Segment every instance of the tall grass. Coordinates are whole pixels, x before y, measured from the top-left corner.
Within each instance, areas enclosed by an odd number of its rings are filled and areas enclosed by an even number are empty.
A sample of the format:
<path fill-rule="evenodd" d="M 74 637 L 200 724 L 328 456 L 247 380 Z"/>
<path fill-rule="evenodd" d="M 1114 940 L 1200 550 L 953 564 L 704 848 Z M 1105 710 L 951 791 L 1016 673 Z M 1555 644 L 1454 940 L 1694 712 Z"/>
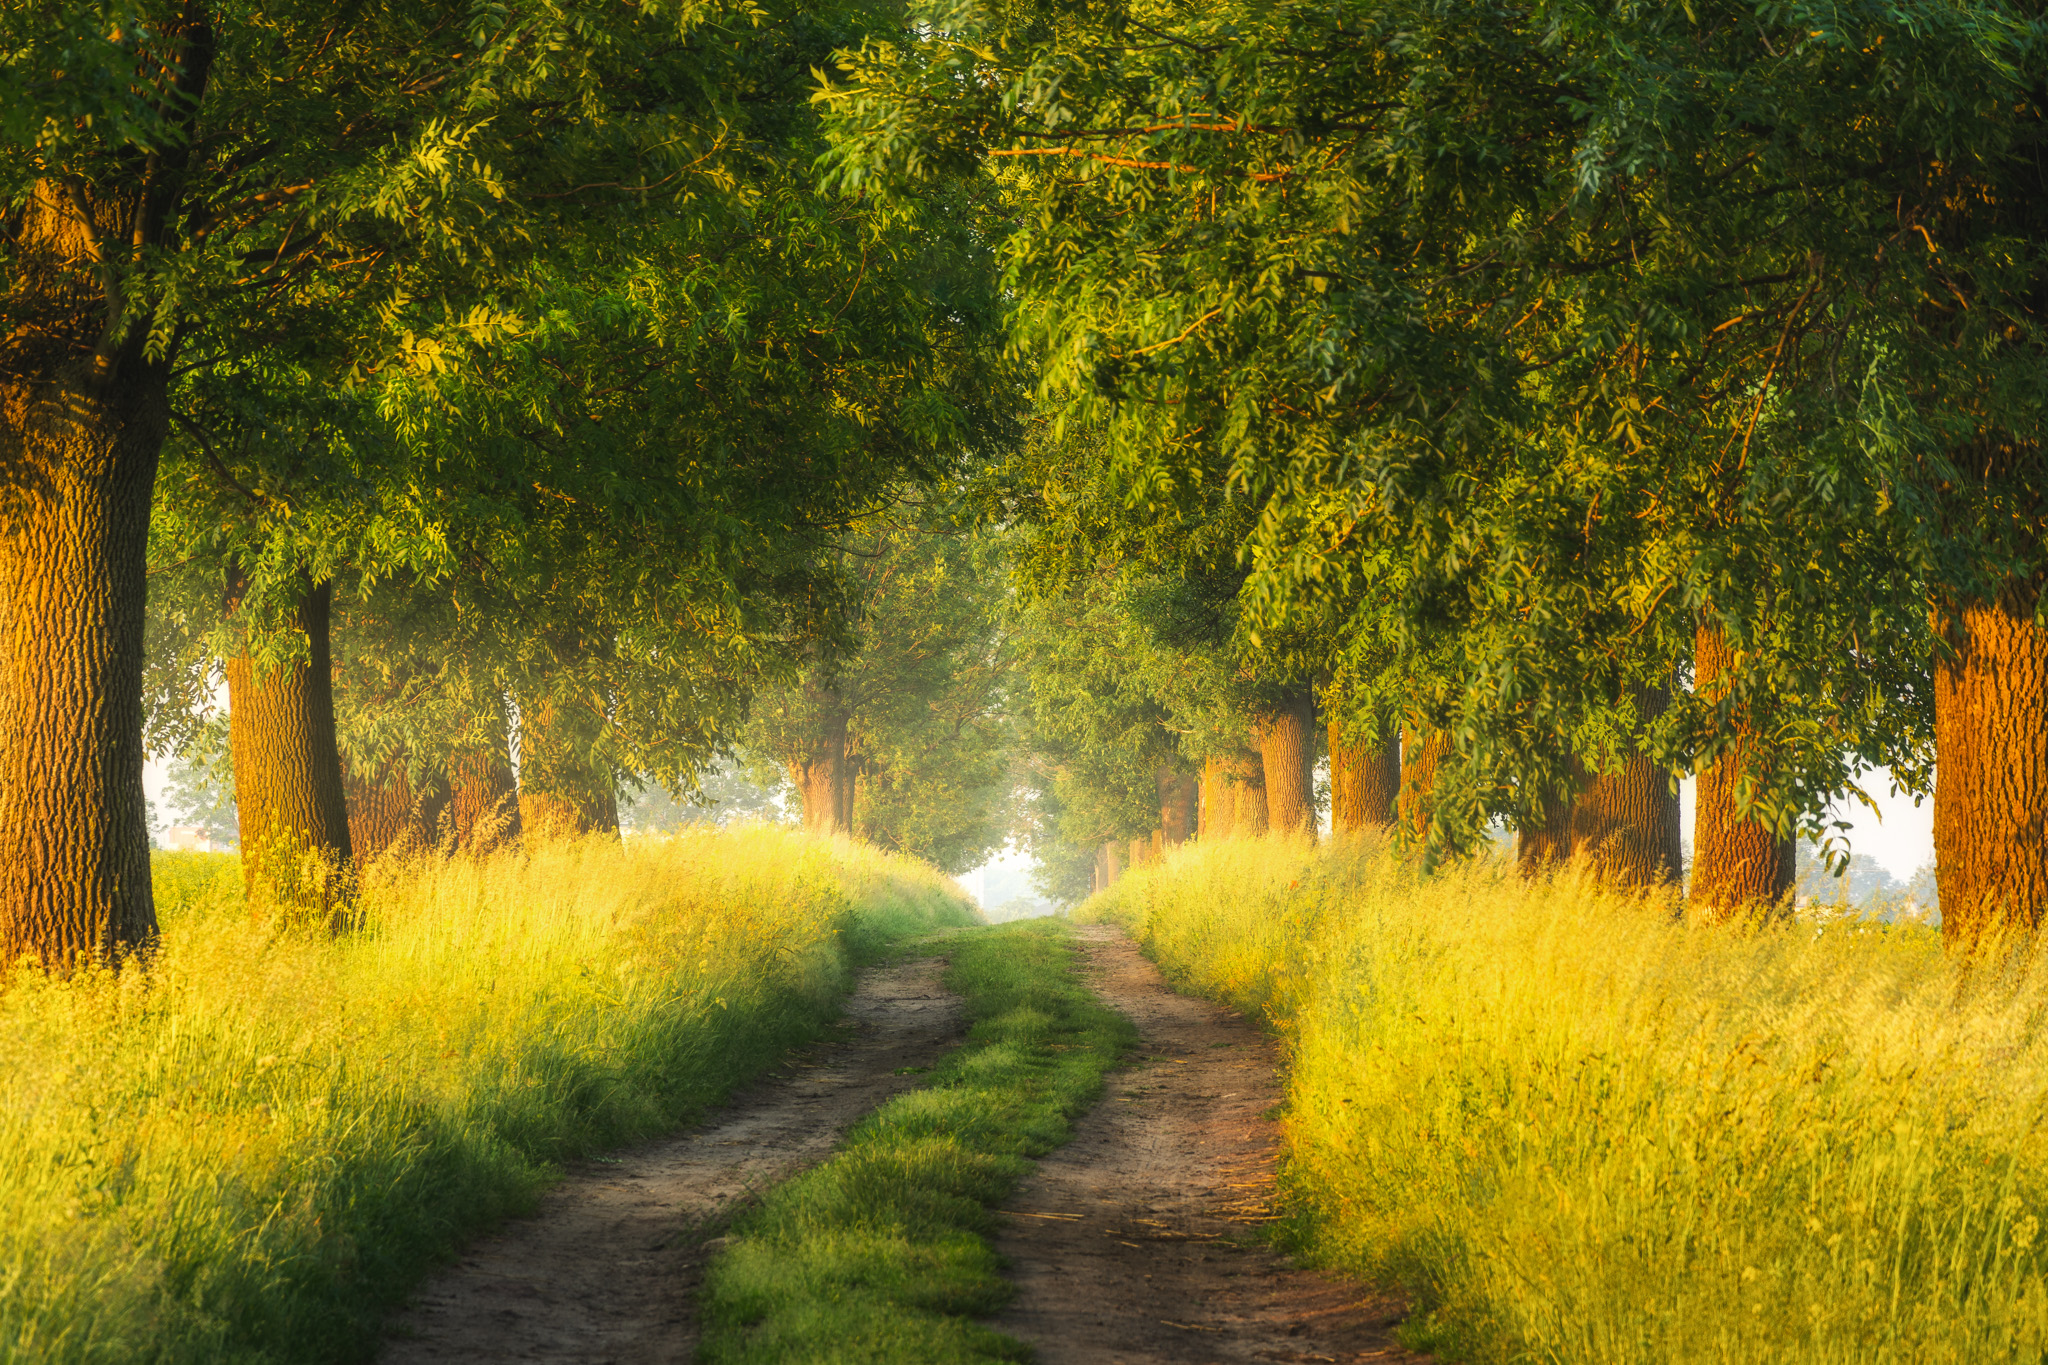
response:
<path fill-rule="evenodd" d="M 160 854 L 163 942 L 147 967 L 54 980 L 19 974 L 0 997 L 0 1359 L 50 1361 L 356 1360 L 373 1352 L 380 1314 L 467 1233 L 529 1203 L 565 1156 L 673 1126 L 819 1026 L 845 983 L 850 956 L 895 933 L 972 922 L 963 897 L 924 866 L 783 830 L 761 828 L 643 841 L 587 840 L 480 860 L 421 860 L 374 867 L 362 892 L 362 927 L 343 936 L 274 931 L 247 919 L 232 858 Z"/>
<path fill-rule="evenodd" d="M 1305 1249 L 1325 1262 L 1408 1286 L 1421 1310 L 1407 1334 L 1455 1359 L 1597 1362 L 2039 1362 L 2048 1348 L 2048 1134 L 2048 976 L 2024 959 L 1964 975 L 1943 956 L 1936 932 L 1839 920 L 1743 930 L 1678 921 L 1673 901 L 1604 891 L 1572 876 L 1528 885 L 1497 861 L 1427 877 L 1370 843 L 1322 849 L 1277 840 L 1196 847 L 1125 880 L 1088 909 L 1124 922 L 1186 986 L 1263 1012 L 1283 1032 L 1291 1058 L 1287 1180 Z"/>

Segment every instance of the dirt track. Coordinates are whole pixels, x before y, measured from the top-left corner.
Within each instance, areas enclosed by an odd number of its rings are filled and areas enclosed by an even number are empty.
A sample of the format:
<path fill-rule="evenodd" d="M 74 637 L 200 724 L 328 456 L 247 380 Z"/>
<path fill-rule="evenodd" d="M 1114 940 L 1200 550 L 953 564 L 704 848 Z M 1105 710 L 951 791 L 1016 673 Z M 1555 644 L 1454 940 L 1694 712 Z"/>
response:
<path fill-rule="evenodd" d="M 1214 1004 L 1174 994 L 1120 930 L 1083 928 L 1095 986 L 1106 1001 L 1136 1022 L 1143 1039 L 1137 1064 L 1112 1075 L 1102 1103 L 1079 1124 L 1073 1141 L 1047 1158 L 1009 1205 L 997 1244 L 1019 1288 L 1016 1300 L 990 1325 L 1036 1345 L 1043 1365 L 1203 1365 L 1207 1362 L 1422 1361 L 1398 1347 L 1389 1330 L 1401 1303 L 1286 1264 L 1252 1240 L 1267 1214 L 1279 1133 L 1265 1115 L 1281 1098 L 1276 1050 L 1249 1021 Z"/>
<path fill-rule="evenodd" d="M 603 1159 L 577 1164 L 536 1210 L 475 1247 L 420 1294 L 411 1309 L 394 1319 L 384 1360 L 392 1365 L 456 1362 L 544 1361 L 582 1365 L 662 1365 L 689 1360 L 695 1339 L 692 1305 L 705 1257 L 704 1239 L 747 1197 L 828 1155 L 847 1125 L 917 1080 L 911 1069 L 928 1067 L 959 1035 L 959 1000 L 939 985 L 944 959 L 930 958 L 868 972 L 847 1007 L 847 1038 L 795 1058 L 787 1075 L 757 1084 L 693 1130 Z"/>

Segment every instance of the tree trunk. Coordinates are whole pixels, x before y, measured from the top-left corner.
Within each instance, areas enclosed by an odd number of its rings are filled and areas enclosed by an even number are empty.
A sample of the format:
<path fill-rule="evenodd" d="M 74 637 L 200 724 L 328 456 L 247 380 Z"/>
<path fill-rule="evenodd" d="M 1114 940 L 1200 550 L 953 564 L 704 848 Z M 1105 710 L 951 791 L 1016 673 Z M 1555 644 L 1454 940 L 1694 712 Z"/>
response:
<path fill-rule="evenodd" d="M 1313 783 L 1315 735 L 1314 694 L 1305 691 L 1277 711 L 1261 719 L 1256 728 L 1265 780 L 1266 805 L 1271 829 L 1284 832 L 1315 834 L 1316 808 Z"/>
<path fill-rule="evenodd" d="M 1697 775 L 1695 837 L 1690 895 L 1693 902 L 1719 918 L 1747 904 L 1776 905 L 1791 893 L 1796 870 L 1795 845 L 1791 838 L 1780 838 L 1740 809 L 1743 772 L 1758 739 L 1746 716 L 1738 719 L 1734 743 Z M 1694 665 L 1695 689 L 1705 699 L 1719 701 L 1729 685 L 1722 681 L 1735 662 L 1720 628 L 1703 624 L 1696 633 Z"/>
<path fill-rule="evenodd" d="M 1177 772 L 1170 767 L 1160 766 L 1156 775 L 1161 815 L 1160 832 L 1162 849 L 1170 849 L 1183 843 L 1193 834 L 1199 799 L 1199 778 L 1194 774 Z"/>
<path fill-rule="evenodd" d="M 1329 726 L 1333 833 L 1356 833 L 1368 827 L 1389 828 L 1395 824 L 1401 777 L 1399 732 L 1392 729 L 1383 732 L 1377 745 L 1345 744 L 1342 723 L 1334 719 Z"/>
<path fill-rule="evenodd" d="M 1229 780 L 1229 765 L 1221 756 L 1210 756 L 1205 761 L 1201 779 L 1199 837 L 1207 842 L 1231 837 L 1234 829 L 1236 808 L 1236 792 Z"/>
<path fill-rule="evenodd" d="M 309 585 L 300 598 L 292 622 L 307 640 L 308 657 L 273 672 L 260 671 L 248 652 L 224 662 L 230 701 L 230 737 L 245 884 L 253 909 L 281 908 L 289 912 L 336 916 L 344 909 L 353 856 L 333 706 L 330 646 L 331 584 Z M 230 582 L 231 613 L 240 585 Z"/>
<path fill-rule="evenodd" d="M 1533 817 L 1525 815 L 1517 831 L 1517 866 L 1521 875 L 1532 878 L 1552 867 L 1569 862 L 1573 855 L 1572 818 L 1578 793 L 1563 794 L 1554 791 L 1543 794 L 1540 813 Z M 1585 781 L 1575 760 L 1571 767 L 1582 788 Z"/>
<path fill-rule="evenodd" d="M 1421 733 L 1404 732 L 1401 769 L 1403 779 L 1399 801 L 1400 826 L 1410 838 L 1420 842 L 1428 841 L 1433 817 L 1434 787 L 1437 771 L 1449 748 L 1448 736 L 1439 730 Z"/>
<path fill-rule="evenodd" d="M 546 701 L 521 710 L 521 760 L 519 804 L 522 829 L 530 835 L 567 837 L 593 833 L 617 834 L 619 829 L 614 775 L 596 762 L 593 754 L 604 727 L 604 717 L 587 703 Z"/>
<path fill-rule="evenodd" d="M 1105 876 L 1106 885 L 1114 886 L 1122 874 L 1119 845 L 1114 839 L 1104 844 Z"/>
<path fill-rule="evenodd" d="M 485 853 L 519 838 L 522 829 L 516 779 L 510 758 L 509 729 L 501 697 L 491 699 L 497 703 L 481 720 L 482 743 L 456 749 L 448 759 L 450 793 L 449 816 L 456 847 L 474 853 Z"/>
<path fill-rule="evenodd" d="M 360 867 L 389 851 L 410 852 L 438 847 L 442 838 L 442 821 L 451 804 L 452 792 L 447 777 L 433 777 L 416 787 L 403 753 L 385 760 L 373 778 L 365 778 L 343 764 L 351 848 Z"/>
<path fill-rule="evenodd" d="M 1587 856 L 1594 871 L 1604 880 L 1620 886 L 1647 887 L 1677 882 L 1681 874 L 1682 852 L 1678 797 L 1667 774 L 1640 753 L 1630 753 L 1619 771 L 1595 775 L 1575 803 L 1570 837 L 1574 854 Z M 1639 710 L 1645 720 L 1655 718 L 1669 702 L 1668 688 L 1645 689 L 1639 695 Z"/>
<path fill-rule="evenodd" d="M 1256 749 L 1238 749 L 1225 760 L 1228 789 L 1234 799 L 1231 833 L 1233 837 L 1262 837 L 1270 827 L 1266 781 L 1262 756 Z"/>
<path fill-rule="evenodd" d="M 2048 631 L 2033 622 L 2040 588 L 2012 582 L 1992 600 L 1967 602 L 1936 611 L 1936 625 L 1953 649 L 1953 657 L 1938 660 L 1934 680 L 1936 767 L 1934 826 L 1937 876 L 1944 940 L 1952 948 L 1966 949 L 1986 935 L 2038 928 L 2048 904 Z"/>
<path fill-rule="evenodd" d="M 1133 838 L 1129 844 L 1129 866 L 1133 869 L 1146 865 L 1149 861 L 1149 846 L 1150 842 L 1148 838 Z"/>
<path fill-rule="evenodd" d="M 168 421 L 166 364 L 94 353 L 107 322 L 90 268 L 92 236 L 52 182 L 43 182 L 22 214 L 10 246 L 10 289 L 33 313 L 15 310 L 16 328 L 0 335 L 0 971 L 25 955 L 65 970 L 80 956 L 110 957 L 155 935 L 142 747 L 146 550 L 153 483 Z"/>

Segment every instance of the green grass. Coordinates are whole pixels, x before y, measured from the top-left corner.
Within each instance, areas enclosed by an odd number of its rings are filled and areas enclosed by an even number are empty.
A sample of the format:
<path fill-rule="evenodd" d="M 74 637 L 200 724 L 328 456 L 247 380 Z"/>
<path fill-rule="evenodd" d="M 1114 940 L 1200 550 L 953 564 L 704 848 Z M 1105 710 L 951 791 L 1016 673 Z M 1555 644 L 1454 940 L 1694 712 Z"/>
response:
<path fill-rule="evenodd" d="M 920 1362 L 1029 1360 L 1030 1349 L 970 1320 L 1000 1308 L 1011 1294 L 989 1242 L 994 1206 L 1010 1194 L 1035 1158 L 1065 1142 L 1072 1122 L 1099 1094 L 1103 1074 L 1137 1038 L 1129 1022 L 1100 1003 L 1075 974 L 1076 951 L 1063 924 L 1042 920 L 966 932 L 946 939 L 949 985 L 964 996 L 971 1027 L 965 1043 L 935 1068 L 928 1087 L 897 1097 L 854 1128 L 833 1159 L 773 1190 L 758 1209 L 744 1217 L 706 1279 L 700 1359 L 716 1365 L 750 1362 Z"/>
<path fill-rule="evenodd" d="M 823 1028 L 834 1012 L 856 956 L 902 933 L 973 922 L 959 891 L 924 865 L 781 829 L 756 828 L 643 841 L 585 840 L 479 860 L 430 858 L 373 867 L 364 881 L 361 930 L 336 937 L 251 922 L 232 857 L 159 853 L 156 864 L 163 939 L 147 966 L 57 980 L 21 974 L 0 997 L 0 1362 L 349 1362 L 373 1356 L 383 1313 L 470 1235 L 531 1203 L 565 1158 L 674 1127 Z"/>
<path fill-rule="evenodd" d="M 1678 920 L 1671 895 L 1621 895 L 1570 876 L 1528 884 L 1494 861 L 1427 876 L 1368 842 L 1320 849 L 1276 839 L 1200 846 L 1132 875 L 1083 911 L 1123 921 L 1180 985 L 1265 1014 L 1290 1051 L 1286 1178 L 1299 1246 L 1326 1264 L 1409 1288 L 1419 1306 L 1406 1335 L 1454 1360 L 1608 1362 L 2040 1362 L 2048 1342 L 2048 977 L 2034 955 L 1963 978 L 1931 930 L 1822 919 L 1748 930 Z"/>

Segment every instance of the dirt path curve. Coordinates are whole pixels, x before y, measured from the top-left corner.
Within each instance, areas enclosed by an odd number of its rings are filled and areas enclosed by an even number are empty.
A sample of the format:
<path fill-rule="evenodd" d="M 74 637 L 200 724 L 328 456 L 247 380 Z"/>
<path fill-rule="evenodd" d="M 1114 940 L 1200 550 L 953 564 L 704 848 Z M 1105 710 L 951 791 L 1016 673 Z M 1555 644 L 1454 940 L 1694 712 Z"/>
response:
<path fill-rule="evenodd" d="M 693 1302 L 706 1257 L 704 1239 L 741 1201 L 828 1155 L 846 1126 L 917 1080 L 908 1070 L 927 1066 L 960 1035 L 959 999 L 940 985 L 944 959 L 928 958 L 869 970 L 846 1007 L 847 1037 L 796 1056 L 788 1073 L 748 1089 L 698 1127 L 600 1161 L 577 1163 L 531 1217 L 516 1221 L 477 1246 L 417 1296 L 413 1306 L 393 1320 L 384 1360 L 389 1365 L 462 1362 L 544 1361 L 578 1365 L 661 1365 L 689 1360 L 696 1336 Z"/>
<path fill-rule="evenodd" d="M 1080 928 L 1096 990 L 1141 1030 L 1140 1063 L 1111 1075 L 1103 1101 L 1077 1127 L 1074 1140 L 1042 1161 L 1008 1206 L 996 1246 L 1011 1263 L 1017 1298 L 990 1326 L 1036 1344 L 1042 1365 L 1205 1365 L 1209 1362 L 1395 1362 L 1427 1360 L 1399 1349 L 1389 1330 L 1402 1305 L 1316 1273 L 1298 1270 L 1250 1240 L 1254 1227 L 1266 1220 L 1279 1134 L 1264 1114 L 1281 1099 L 1278 1052 L 1249 1020 L 1213 1003 L 1175 994 L 1120 929 Z"/>

